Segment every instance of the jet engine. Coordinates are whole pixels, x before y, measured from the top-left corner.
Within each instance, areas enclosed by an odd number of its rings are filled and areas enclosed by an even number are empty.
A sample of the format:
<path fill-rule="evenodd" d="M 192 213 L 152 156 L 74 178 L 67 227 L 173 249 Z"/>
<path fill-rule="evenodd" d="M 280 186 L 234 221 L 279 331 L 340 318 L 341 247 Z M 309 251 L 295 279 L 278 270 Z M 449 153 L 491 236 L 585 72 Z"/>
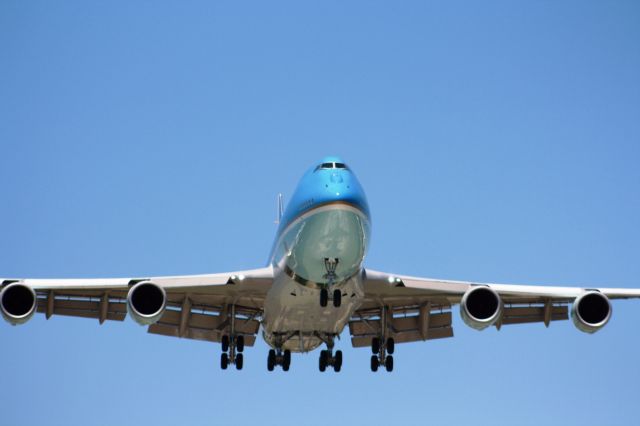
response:
<path fill-rule="evenodd" d="M 571 315 L 574 325 L 581 331 L 588 333 L 594 333 L 606 325 L 612 314 L 612 307 L 608 298 L 603 294 L 597 291 L 588 291 L 577 297 L 572 306 Z"/>
<path fill-rule="evenodd" d="M 469 326 L 478 330 L 482 330 L 496 323 L 502 314 L 503 308 L 503 304 L 501 298 L 494 290 L 487 286 L 476 286 L 470 288 L 463 296 L 460 305 L 461 316 L 464 322 Z"/>
<path fill-rule="evenodd" d="M 136 284 L 129 290 L 127 298 L 127 304 L 128 312 L 135 321 L 141 325 L 151 325 L 158 321 L 164 312 L 166 307 L 167 299 L 165 290 L 156 284 L 148 281 L 144 281 Z"/>
<path fill-rule="evenodd" d="M 0 310 L 4 319 L 13 325 L 21 324 L 27 322 L 33 316 L 36 311 L 37 304 L 36 293 L 32 288 L 20 283 L 12 283 L 3 288 L 0 294 Z"/>

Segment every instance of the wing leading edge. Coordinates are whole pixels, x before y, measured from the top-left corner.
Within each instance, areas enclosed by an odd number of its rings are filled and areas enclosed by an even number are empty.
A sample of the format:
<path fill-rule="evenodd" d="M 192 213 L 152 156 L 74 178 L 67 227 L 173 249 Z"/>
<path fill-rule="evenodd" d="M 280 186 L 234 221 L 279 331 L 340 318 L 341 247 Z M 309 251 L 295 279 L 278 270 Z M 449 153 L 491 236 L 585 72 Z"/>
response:
<path fill-rule="evenodd" d="M 509 284 L 482 283 L 466 281 L 456 281 L 398 275 L 366 269 L 365 274 L 365 291 L 374 295 L 382 295 L 386 297 L 402 296 L 407 294 L 424 295 L 434 295 L 447 298 L 451 303 L 459 303 L 464 293 L 474 286 L 487 286 L 493 289 L 508 300 L 512 301 L 551 298 L 558 302 L 571 302 L 577 297 L 586 291 L 595 290 L 605 295 L 611 299 L 619 299 L 640 298 L 640 289 L 610 288 L 586 287 L 582 288 L 578 287 L 540 286 Z"/>

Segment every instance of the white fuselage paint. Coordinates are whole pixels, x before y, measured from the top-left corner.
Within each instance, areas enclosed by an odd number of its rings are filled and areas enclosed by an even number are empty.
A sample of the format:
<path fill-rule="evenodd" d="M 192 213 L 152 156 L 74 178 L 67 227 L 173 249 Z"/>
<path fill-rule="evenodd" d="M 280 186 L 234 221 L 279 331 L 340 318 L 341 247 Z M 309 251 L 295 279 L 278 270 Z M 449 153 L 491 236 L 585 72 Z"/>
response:
<path fill-rule="evenodd" d="M 342 332 L 349 319 L 361 303 L 364 295 L 362 283 L 362 265 L 369 239 L 369 220 L 359 209 L 345 203 L 330 203 L 315 208 L 296 219 L 281 233 L 275 246 L 272 262 L 275 276 L 273 284 L 267 295 L 263 320 L 263 336 L 266 342 L 274 347 L 278 346 L 277 339 L 281 339 L 281 348 L 299 352 L 311 351 L 323 343 L 322 336 L 337 336 Z M 342 304 L 336 308 L 330 300 L 326 307 L 320 306 L 320 291 L 322 287 L 327 287 L 331 295 L 336 288 L 342 292 Z M 324 258 L 339 258 L 334 284 L 328 283 Z"/>

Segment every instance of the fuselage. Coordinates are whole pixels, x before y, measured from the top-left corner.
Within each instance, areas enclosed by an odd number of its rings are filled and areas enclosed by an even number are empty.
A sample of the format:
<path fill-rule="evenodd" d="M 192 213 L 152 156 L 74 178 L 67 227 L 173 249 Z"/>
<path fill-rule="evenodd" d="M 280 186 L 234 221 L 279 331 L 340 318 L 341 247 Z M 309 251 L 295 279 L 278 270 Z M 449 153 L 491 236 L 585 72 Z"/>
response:
<path fill-rule="evenodd" d="M 311 350 L 323 343 L 325 336 L 339 335 L 362 300 L 364 294 L 362 286 L 362 267 L 367 251 L 370 234 L 370 217 L 368 204 L 363 190 L 355 175 L 339 158 L 329 157 L 308 170 L 302 178 L 281 219 L 269 260 L 274 269 L 275 278 L 266 300 L 263 321 L 263 336 L 269 345 L 302 352 Z M 340 290 L 342 303 L 337 307 L 330 303 L 323 307 L 319 302 L 321 289 L 327 289 L 330 295 L 336 290 Z"/>

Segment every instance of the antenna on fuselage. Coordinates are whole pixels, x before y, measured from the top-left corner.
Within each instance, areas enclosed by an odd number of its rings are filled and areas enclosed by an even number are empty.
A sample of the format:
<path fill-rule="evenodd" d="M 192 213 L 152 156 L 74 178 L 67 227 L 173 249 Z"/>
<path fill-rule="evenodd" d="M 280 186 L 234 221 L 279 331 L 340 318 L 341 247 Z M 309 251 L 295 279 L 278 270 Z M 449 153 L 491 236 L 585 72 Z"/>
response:
<path fill-rule="evenodd" d="M 277 197 L 277 215 L 276 219 L 274 223 L 278 225 L 279 225 L 284 212 L 283 201 L 283 194 L 279 193 Z"/>

